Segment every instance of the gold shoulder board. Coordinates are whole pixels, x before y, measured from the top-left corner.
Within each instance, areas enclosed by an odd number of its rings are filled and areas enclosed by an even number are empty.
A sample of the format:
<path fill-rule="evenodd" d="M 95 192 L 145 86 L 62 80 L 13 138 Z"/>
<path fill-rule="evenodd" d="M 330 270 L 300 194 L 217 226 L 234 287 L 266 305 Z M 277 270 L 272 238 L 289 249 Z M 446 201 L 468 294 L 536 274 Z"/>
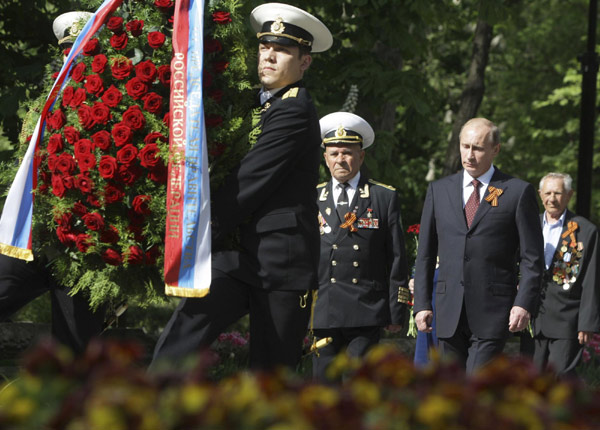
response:
<path fill-rule="evenodd" d="M 294 87 L 296 88 L 292 88 L 285 93 L 282 97 L 282 99 L 285 99 L 289 97 L 297 97 L 297 96 L 299 89 L 298 87 Z"/>
<path fill-rule="evenodd" d="M 380 186 L 388 189 L 391 190 L 395 191 L 396 189 L 395 187 L 385 184 L 382 183 L 371 179 L 370 178 L 368 182 L 372 183 L 372 184 Z"/>

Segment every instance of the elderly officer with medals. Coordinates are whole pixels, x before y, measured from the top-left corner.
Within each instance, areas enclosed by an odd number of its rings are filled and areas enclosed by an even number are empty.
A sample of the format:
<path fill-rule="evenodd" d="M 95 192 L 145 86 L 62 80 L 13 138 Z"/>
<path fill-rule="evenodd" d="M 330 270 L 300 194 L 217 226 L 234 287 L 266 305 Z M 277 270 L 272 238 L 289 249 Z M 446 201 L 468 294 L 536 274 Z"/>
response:
<path fill-rule="evenodd" d="M 379 342 L 382 326 L 394 333 L 402 328 L 409 299 L 406 253 L 397 194 L 394 188 L 375 181 L 360 173 L 360 168 L 364 160 L 365 150 L 374 142 L 374 132 L 370 125 L 359 116 L 345 112 L 335 112 L 320 119 L 322 143 L 325 149 L 324 158 L 332 176 L 331 181 L 318 185 L 318 198 L 321 241 L 321 253 L 319 271 L 319 289 L 314 312 L 313 330 L 316 338 L 322 339 L 331 338 L 331 342 L 313 355 L 313 377 L 322 380 L 326 378 L 327 367 L 337 354 L 344 350 L 352 357 L 363 356 L 369 348 Z"/>
<path fill-rule="evenodd" d="M 586 219 L 566 209 L 573 193 L 571 175 L 559 173 L 548 173 L 540 182 L 539 194 L 545 209 L 544 213 L 541 217 L 544 239 L 545 270 L 544 274 L 540 308 L 537 317 L 533 320 L 534 332 L 534 361 L 538 367 L 542 369 L 549 365 L 560 376 L 576 376 L 575 370 L 582 356 L 584 346 L 591 338 L 594 332 L 600 331 L 600 292 L 597 275 L 600 267 L 598 247 L 599 236 L 597 227 Z"/>
<path fill-rule="evenodd" d="M 206 297 L 183 299 L 162 333 L 155 350 L 155 361 L 160 358 L 176 359 L 208 346 L 232 323 L 249 313 L 250 323 L 250 367 L 257 369 L 271 369 L 281 365 L 293 367 L 299 362 L 310 314 L 312 296 L 310 291 L 318 289 L 317 275 L 320 243 L 317 219 L 316 190 L 320 161 L 320 140 L 318 116 L 311 97 L 300 81 L 312 62 L 311 52 L 326 51 L 332 44 L 332 35 L 321 21 L 301 9 L 278 3 L 266 3 L 254 9 L 251 15 L 251 24 L 258 37 L 258 76 L 262 86 L 253 115 L 253 129 L 248 137 L 251 149 L 212 197 L 212 280 L 210 292 Z M 237 237 L 239 244 L 234 250 L 228 247 L 225 239 L 233 234 Z"/>

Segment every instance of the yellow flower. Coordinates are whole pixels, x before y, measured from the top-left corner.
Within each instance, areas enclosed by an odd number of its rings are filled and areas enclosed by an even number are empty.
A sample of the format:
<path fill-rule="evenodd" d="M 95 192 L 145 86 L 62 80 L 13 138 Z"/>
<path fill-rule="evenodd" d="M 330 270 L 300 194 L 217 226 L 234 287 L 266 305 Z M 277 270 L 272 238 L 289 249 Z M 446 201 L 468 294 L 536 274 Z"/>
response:
<path fill-rule="evenodd" d="M 455 418 L 459 411 L 459 406 L 457 402 L 436 394 L 434 394 L 425 398 L 423 402 L 419 406 L 416 412 L 417 419 L 422 423 L 435 428 L 445 429 L 446 427 L 455 421 Z"/>
<path fill-rule="evenodd" d="M 299 395 L 299 402 L 302 407 L 307 410 L 313 409 L 317 406 L 328 408 L 334 407 L 340 400 L 338 391 L 332 388 L 320 385 L 313 385 L 305 388 Z"/>
<path fill-rule="evenodd" d="M 181 406 L 183 410 L 187 413 L 192 413 L 197 412 L 205 407 L 209 401 L 211 397 L 211 391 L 204 387 L 197 385 L 188 385 L 183 387 L 181 391 Z"/>
<path fill-rule="evenodd" d="M 376 406 L 381 399 L 380 392 L 378 386 L 372 382 L 364 378 L 360 378 L 353 381 L 351 388 L 351 390 L 356 401 L 360 405 L 364 408 L 368 409 Z"/>

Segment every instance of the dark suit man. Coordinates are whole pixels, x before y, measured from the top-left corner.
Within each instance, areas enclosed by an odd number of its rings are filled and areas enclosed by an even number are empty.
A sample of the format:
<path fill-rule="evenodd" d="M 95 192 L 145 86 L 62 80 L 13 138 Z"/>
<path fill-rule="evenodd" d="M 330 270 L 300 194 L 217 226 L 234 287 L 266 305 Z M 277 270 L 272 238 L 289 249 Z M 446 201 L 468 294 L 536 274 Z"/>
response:
<path fill-rule="evenodd" d="M 575 369 L 581 358 L 584 346 L 591 338 L 594 332 L 600 331 L 600 290 L 597 285 L 597 272 L 599 268 L 598 235 L 598 228 L 586 219 L 571 212 L 566 208 L 572 196 L 572 179 L 568 174 L 550 173 L 540 180 L 539 192 L 545 211 L 541 218 L 544 238 L 545 268 L 539 312 L 533 322 L 534 328 L 534 361 L 541 370 L 550 365 L 559 376 L 576 376 Z"/>
<path fill-rule="evenodd" d="M 436 329 L 443 354 L 452 355 L 470 372 L 480 367 L 502 351 L 509 332 L 516 332 L 525 328 L 538 303 L 543 265 L 542 236 L 534 187 L 529 184 L 499 171 L 492 163 L 500 148 L 499 131 L 493 123 L 483 118 L 475 118 L 464 124 L 460 136 L 460 149 L 463 171 L 431 183 L 427 193 L 421 220 L 415 276 L 415 317 L 418 329 L 427 332 L 431 331 L 431 306 L 434 269 L 439 254 L 439 273 L 436 288 Z"/>
<path fill-rule="evenodd" d="M 210 292 L 206 298 L 183 299 L 162 334 L 155 349 L 155 360 L 166 357 L 179 358 L 210 345 L 225 328 L 245 314 L 250 313 L 250 367 L 268 369 L 280 365 L 295 366 L 300 359 L 311 307 L 311 290 L 316 290 L 319 248 L 316 196 L 320 151 L 319 123 L 315 107 L 301 80 L 312 59 L 309 52 L 322 52 L 332 45 L 332 37 L 327 28 L 315 17 L 297 8 L 283 4 L 269 3 L 258 7 L 252 12 L 251 21 L 259 40 L 258 73 L 262 86 L 259 108 L 260 120 L 251 134 L 252 148 L 213 197 L 212 207 L 213 231 L 213 271 Z M 224 239 L 233 233 L 237 233 L 239 249 L 225 249 Z"/>
<path fill-rule="evenodd" d="M 314 312 L 314 334 L 317 339 L 331 338 L 332 342 L 313 355 L 313 377 L 322 380 L 326 379 L 326 369 L 335 356 L 345 349 L 350 356 L 357 357 L 364 355 L 369 347 L 379 342 L 382 326 L 393 332 L 400 330 L 404 321 L 406 306 L 409 297 L 406 254 L 397 195 L 395 189 L 372 180 L 359 172 L 365 156 L 364 149 L 373 144 L 374 134 L 369 124 L 359 116 L 345 112 L 337 112 L 321 118 L 321 135 L 325 149 L 324 158 L 332 176 L 331 180 L 318 186 L 318 199 L 321 234 L 321 253 L 319 271 L 319 290 Z"/>

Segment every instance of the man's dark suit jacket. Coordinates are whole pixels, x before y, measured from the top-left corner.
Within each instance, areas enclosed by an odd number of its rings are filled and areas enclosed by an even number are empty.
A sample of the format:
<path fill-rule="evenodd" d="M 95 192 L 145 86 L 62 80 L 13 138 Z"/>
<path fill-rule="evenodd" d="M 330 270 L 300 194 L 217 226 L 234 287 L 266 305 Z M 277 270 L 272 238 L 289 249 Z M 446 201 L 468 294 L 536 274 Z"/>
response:
<path fill-rule="evenodd" d="M 356 232 L 351 232 L 346 228 L 341 228 L 333 198 L 331 181 L 320 185 L 318 202 L 321 222 L 321 254 L 319 272 L 319 291 L 314 313 L 314 328 L 330 328 L 386 326 L 390 324 L 403 324 L 408 296 L 407 262 L 397 194 L 393 188 L 372 181 L 361 175 L 357 189 L 349 210 L 356 210 Z"/>
<path fill-rule="evenodd" d="M 316 289 L 320 239 L 317 217 L 316 188 L 321 157 L 319 120 L 311 98 L 299 82 L 281 90 L 263 105 L 260 122 L 255 131 L 258 136 L 256 143 L 242 160 L 238 168 L 225 180 L 224 184 L 213 196 L 212 205 L 214 250 L 218 250 L 222 239 L 239 228 L 240 250 L 213 253 L 213 268 L 254 286 L 271 290 L 305 290 Z"/>
<path fill-rule="evenodd" d="M 600 267 L 598 247 L 599 240 L 597 227 L 586 219 L 567 210 L 561 235 L 567 230 L 569 221 L 575 221 L 578 225 L 575 235 L 578 245 L 583 247 L 580 257 L 573 253 L 570 244 L 570 237 L 560 239 L 550 268 L 545 271 L 539 312 L 534 322 L 534 333 L 538 335 L 543 334 L 546 338 L 561 339 L 568 339 L 577 338 L 579 331 L 594 332 L 600 332 L 600 289 L 597 284 L 598 280 L 597 274 Z M 563 288 L 564 283 L 561 277 L 561 272 L 569 268 L 571 272 L 577 265 L 576 281 L 568 284 L 568 289 Z M 564 251 L 561 257 L 561 249 L 564 245 L 572 256 L 568 264 L 564 262 Z M 557 275 L 558 283 L 552 278 Z M 568 242 L 565 246 L 562 241 Z"/>
<path fill-rule="evenodd" d="M 543 241 L 535 190 L 530 184 L 502 173 L 496 168 L 489 185 L 503 190 L 496 207 L 484 199 L 489 195 L 489 187 L 484 192 L 483 198 L 470 228 L 467 228 L 463 207 L 463 171 L 431 183 L 428 189 L 421 220 L 415 276 L 415 298 L 414 313 L 431 309 L 433 278 L 436 261 L 439 254 L 439 272 L 436 289 L 436 327 L 438 338 L 451 338 L 456 331 L 464 302 L 468 325 L 474 336 L 483 339 L 501 339 L 507 337 L 510 310 L 514 306 L 519 306 L 533 313 L 538 303 L 543 269 Z"/>

